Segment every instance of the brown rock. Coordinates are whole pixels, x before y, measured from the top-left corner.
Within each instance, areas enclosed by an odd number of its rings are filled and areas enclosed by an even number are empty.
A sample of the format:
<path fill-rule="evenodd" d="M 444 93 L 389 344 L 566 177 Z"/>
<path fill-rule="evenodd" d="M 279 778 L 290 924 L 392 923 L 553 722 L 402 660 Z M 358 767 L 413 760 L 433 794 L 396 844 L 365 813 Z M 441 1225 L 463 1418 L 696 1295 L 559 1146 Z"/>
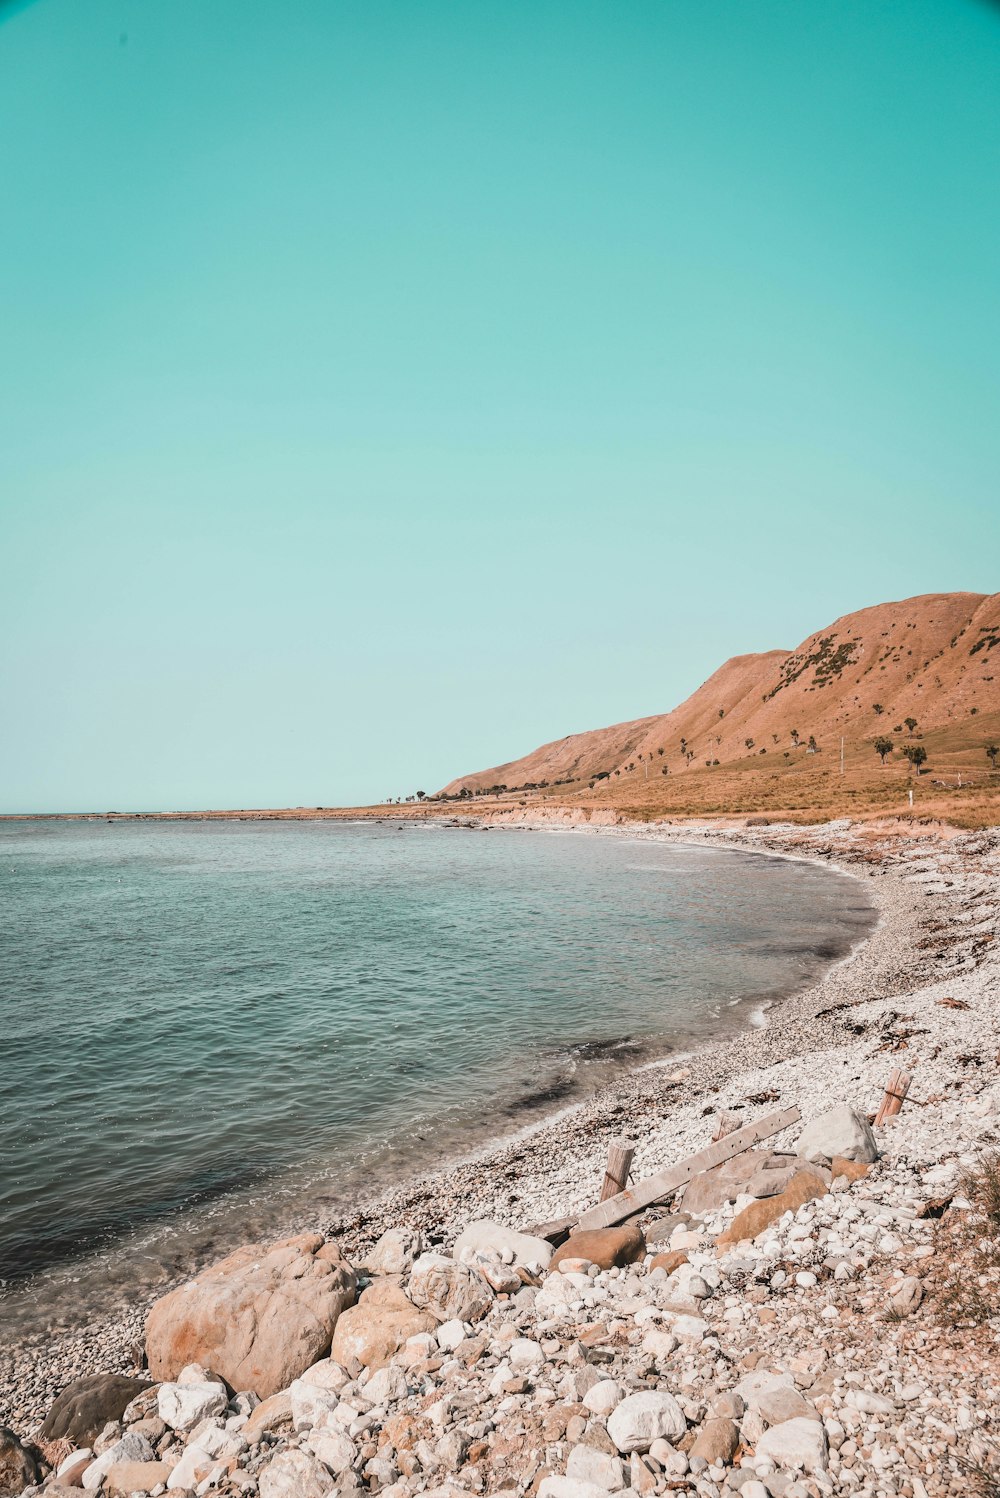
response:
<path fill-rule="evenodd" d="M 674 1250 L 660 1253 L 654 1256 L 649 1267 L 651 1272 L 656 1269 L 664 1269 L 668 1274 L 672 1273 L 683 1264 L 689 1262 L 689 1257 L 687 1252 L 683 1250 Z"/>
<path fill-rule="evenodd" d="M 747 1188 L 747 1184 L 772 1158 L 769 1151 L 748 1150 L 715 1167 L 695 1174 L 684 1190 L 683 1203 L 685 1212 L 697 1216 L 703 1216 L 715 1211 L 724 1204 L 732 1201 Z"/>
<path fill-rule="evenodd" d="M 563 1258 L 584 1258 L 603 1269 L 634 1263 L 643 1257 L 645 1250 L 645 1238 L 638 1224 L 631 1223 L 616 1227 L 588 1230 L 572 1233 L 566 1241 L 554 1254 L 550 1264 L 550 1270 L 556 1267 Z"/>
<path fill-rule="evenodd" d="M 415 1306 L 398 1286 L 377 1282 L 361 1295 L 356 1305 L 341 1313 L 334 1333 L 331 1356 L 343 1365 L 352 1359 L 363 1366 L 374 1369 L 384 1366 L 409 1337 L 434 1330 L 438 1323 L 433 1315 Z"/>
<path fill-rule="evenodd" d="M 155 1303 L 148 1318 L 146 1344 L 149 1367 L 157 1379 L 173 1379 L 186 1364 L 197 1363 L 223 1377 L 237 1391 L 249 1390 L 264 1399 L 282 1388 L 327 1354 L 340 1313 L 355 1301 L 356 1277 L 334 1243 L 325 1243 L 320 1234 L 304 1234 L 272 1244 L 245 1246 Z"/>
<path fill-rule="evenodd" d="M 693 1457 L 701 1457 L 711 1465 L 716 1463 L 727 1464 L 731 1462 L 739 1443 L 739 1433 L 736 1425 L 732 1420 L 724 1418 L 714 1418 L 704 1421 L 688 1454 Z"/>
<path fill-rule="evenodd" d="M 41 1475 L 35 1458 L 10 1429 L 0 1426 L 0 1498 L 17 1498 L 25 1488 L 34 1485 Z"/>
<path fill-rule="evenodd" d="M 871 1164 L 846 1159 L 836 1155 L 831 1161 L 830 1170 L 832 1179 L 839 1177 L 845 1177 L 852 1182 L 859 1180 L 868 1175 L 871 1168 Z"/>
<path fill-rule="evenodd" d="M 717 1240 L 717 1246 L 722 1247 L 756 1237 L 787 1211 L 795 1211 L 807 1201 L 826 1194 L 827 1186 L 824 1180 L 812 1169 L 802 1169 L 796 1173 L 785 1190 L 778 1195 L 756 1201 L 739 1213 L 730 1226 Z"/>
<path fill-rule="evenodd" d="M 150 1381 L 116 1374 L 95 1374 L 78 1378 L 64 1388 L 52 1404 L 41 1427 L 40 1436 L 45 1441 L 67 1439 L 76 1447 L 91 1446 L 107 1424 L 120 1421 L 127 1406 L 141 1393 L 151 1387 Z"/>
<path fill-rule="evenodd" d="M 172 1470 L 168 1463 L 157 1461 L 124 1461 L 113 1464 L 105 1476 L 104 1491 L 108 1493 L 130 1494 L 136 1492 L 148 1493 L 157 1485 L 166 1483 Z"/>
<path fill-rule="evenodd" d="M 820 1415 L 813 1404 L 804 1398 L 797 1390 L 787 1387 L 778 1387 L 765 1390 L 753 1400 L 753 1407 L 768 1426 L 779 1424 L 795 1418 L 821 1419 Z"/>

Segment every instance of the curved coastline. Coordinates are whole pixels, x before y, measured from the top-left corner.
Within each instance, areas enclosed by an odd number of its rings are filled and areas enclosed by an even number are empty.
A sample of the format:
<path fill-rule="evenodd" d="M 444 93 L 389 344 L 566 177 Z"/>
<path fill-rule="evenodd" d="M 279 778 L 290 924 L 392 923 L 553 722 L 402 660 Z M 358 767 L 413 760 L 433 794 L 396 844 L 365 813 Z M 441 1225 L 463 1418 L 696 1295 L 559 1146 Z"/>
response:
<path fill-rule="evenodd" d="M 863 981 L 879 996 L 897 989 L 902 978 L 911 976 L 911 965 L 902 960 L 917 911 L 926 913 L 926 900 L 886 898 L 887 891 L 903 892 L 898 879 L 885 884 L 809 845 L 802 829 L 768 829 L 767 834 L 686 827 L 670 829 L 625 824 L 617 827 L 587 827 L 588 833 L 694 845 L 813 863 L 857 880 L 869 892 L 875 919 L 869 931 L 802 990 L 774 1001 L 786 1021 L 779 1031 L 770 1021 L 761 1029 L 748 1024 L 734 1035 L 709 1038 L 692 1049 L 626 1070 L 590 1097 L 564 1105 L 467 1151 L 435 1161 L 432 1169 L 359 1200 L 352 1214 L 299 1220 L 289 1228 L 310 1226 L 341 1237 L 349 1253 L 360 1253 L 388 1224 L 416 1222 L 442 1241 L 472 1216 L 499 1216 L 524 1226 L 587 1205 L 610 1136 L 631 1130 L 640 1138 L 636 1172 L 645 1175 L 651 1110 L 689 1109 L 723 1086 L 774 1061 L 776 1051 L 817 1051 L 837 1044 L 837 1025 L 815 1013 L 861 964 Z M 0 1354 L 0 1418 L 41 1414 L 48 1399 L 71 1377 L 98 1367 L 124 1371 L 133 1366 L 149 1302 L 192 1272 L 186 1264 L 171 1278 L 151 1288 L 147 1297 L 76 1330 L 60 1330 L 59 1355 L 47 1369 L 40 1369 L 37 1348 L 44 1334 L 29 1337 Z M 681 1154 L 685 1140 L 680 1131 L 666 1139 Z"/>

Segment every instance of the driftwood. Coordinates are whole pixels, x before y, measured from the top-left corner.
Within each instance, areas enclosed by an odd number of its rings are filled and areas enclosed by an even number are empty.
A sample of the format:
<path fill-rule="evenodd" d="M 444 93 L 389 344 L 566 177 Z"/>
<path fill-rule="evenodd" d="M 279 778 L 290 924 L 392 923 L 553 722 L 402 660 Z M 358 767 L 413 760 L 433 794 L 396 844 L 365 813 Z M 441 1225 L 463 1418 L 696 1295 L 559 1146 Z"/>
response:
<path fill-rule="evenodd" d="M 621 1192 L 583 1213 L 577 1224 L 577 1229 L 586 1230 L 611 1226 L 668 1195 L 686 1183 L 697 1173 L 714 1167 L 752 1147 L 761 1140 L 775 1135 L 799 1120 L 801 1115 L 797 1107 L 791 1107 L 767 1116 L 728 1135 L 698 1152 Z"/>
<path fill-rule="evenodd" d="M 608 1162 L 599 1199 L 602 1202 L 617 1194 L 626 1187 L 636 1146 L 629 1140 L 620 1139 L 611 1142 L 609 1146 Z"/>
<path fill-rule="evenodd" d="M 909 1089 L 912 1077 L 898 1069 L 892 1069 L 878 1112 L 875 1117 L 875 1126 L 879 1127 L 884 1124 L 885 1120 L 898 1114 Z"/>

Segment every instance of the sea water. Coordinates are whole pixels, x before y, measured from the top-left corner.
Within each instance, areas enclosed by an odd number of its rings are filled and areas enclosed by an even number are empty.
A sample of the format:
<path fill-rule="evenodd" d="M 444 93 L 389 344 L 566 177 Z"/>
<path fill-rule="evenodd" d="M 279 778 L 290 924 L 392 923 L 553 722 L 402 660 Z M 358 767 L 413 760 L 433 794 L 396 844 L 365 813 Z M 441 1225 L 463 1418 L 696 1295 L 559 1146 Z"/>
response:
<path fill-rule="evenodd" d="M 400 821 L 11 821 L 0 824 L 0 1323 L 14 1331 L 79 1314 L 107 1281 L 168 1278 L 210 1248 L 281 1227 L 303 1210 L 346 1211 L 358 1193 L 428 1168 L 587 1094 L 620 1071 L 749 1021 L 763 1003 L 804 987 L 869 929 L 873 914 L 859 882 L 809 863 L 644 840 Z"/>

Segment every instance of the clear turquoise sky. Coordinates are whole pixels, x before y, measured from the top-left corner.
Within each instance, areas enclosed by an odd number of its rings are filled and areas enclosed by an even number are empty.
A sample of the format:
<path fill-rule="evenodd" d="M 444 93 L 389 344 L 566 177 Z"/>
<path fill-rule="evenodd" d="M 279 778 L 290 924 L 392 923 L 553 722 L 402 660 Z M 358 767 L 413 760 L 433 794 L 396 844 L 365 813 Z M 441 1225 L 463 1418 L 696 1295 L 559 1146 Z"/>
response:
<path fill-rule="evenodd" d="M 418 0 L 85 0 L 38 0 L 0 10 L 0 809 L 141 808 L 351 803 L 426 788 L 571 731 L 670 708 L 731 653 L 786 646 L 849 609 L 922 591 L 1000 588 L 1000 10 L 979 0 L 604 0 Z"/>

